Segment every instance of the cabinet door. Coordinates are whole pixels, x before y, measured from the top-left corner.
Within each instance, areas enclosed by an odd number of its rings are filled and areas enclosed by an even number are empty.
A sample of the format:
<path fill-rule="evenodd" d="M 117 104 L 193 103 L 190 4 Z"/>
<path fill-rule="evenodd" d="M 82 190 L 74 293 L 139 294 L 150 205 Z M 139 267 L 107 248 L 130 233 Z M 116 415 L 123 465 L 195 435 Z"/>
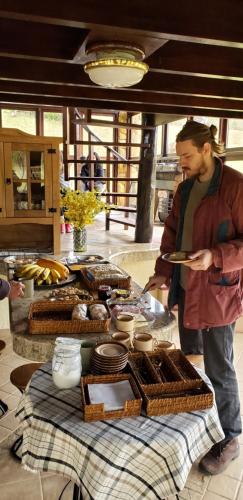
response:
<path fill-rule="evenodd" d="M 49 210 L 52 205 L 52 169 L 51 154 L 47 151 L 52 147 L 49 145 L 29 144 L 5 143 L 4 147 L 5 167 L 6 206 L 6 213 L 7 217 L 44 217 L 51 216 Z"/>

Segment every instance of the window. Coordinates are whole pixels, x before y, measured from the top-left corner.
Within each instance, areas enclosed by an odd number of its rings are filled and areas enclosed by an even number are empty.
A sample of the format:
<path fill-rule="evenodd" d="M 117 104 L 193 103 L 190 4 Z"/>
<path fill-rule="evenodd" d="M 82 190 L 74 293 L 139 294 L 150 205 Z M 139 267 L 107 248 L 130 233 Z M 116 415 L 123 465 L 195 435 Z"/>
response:
<path fill-rule="evenodd" d="M 226 165 L 227 165 L 242 173 L 243 175 L 243 160 L 229 161 L 228 161 L 226 157 L 226 163 L 225 161 Z"/>
<path fill-rule="evenodd" d="M 228 119 L 228 130 L 227 139 L 226 143 L 228 148 L 239 147 L 243 147 L 243 120 L 239 119 Z"/>
<path fill-rule="evenodd" d="M 162 125 L 159 125 L 157 128 L 157 136 L 156 149 L 156 153 L 157 155 L 161 155 L 162 153 Z"/>
<path fill-rule="evenodd" d="M 142 130 L 140 129 L 131 129 L 131 142 L 140 144 L 142 139 Z M 140 157 L 140 147 L 138 147 L 134 146 L 136 147 L 131 147 L 131 158 L 135 159 L 139 159 Z M 143 124 L 142 123 L 142 117 L 141 113 L 139 113 L 132 116 L 132 121 L 131 119 L 132 124 L 139 125 Z"/>
<path fill-rule="evenodd" d="M 63 114 L 58 112 L 44 112 L 43 114 L 43 118 L 44 136 L 59 137 L 63 137 Z"/>
<path fill-rule="evenodd" d="M 219 139 L 219 134 L 220 118 L 214 117 L 207 117 L 199 116 L 195 116 L 194 115 L 193 120 L 206 125 L 209 127 L 213 124 L 214 125 L 217 127 L 217 133 L 215 139 L 217 142 Z"/>
<path fill-rule="evenodd" d="M 2 127 L 11 128 L 15 128 L 34 135 L 36 134 L 36 112 L 31 110 L 23 110 L 5 109 L 1 109 L 2 119 Z"/>
<path fill-rule="evenodd" d="M 168 123 L 167 128 L 167 150 L 166 152 L 168 155 L 177 153 L 176 152 L 176 137 L 177 135 L 180 131 L 187 120 L 186 118 L 182 119 L 181 119 L 174 122 Z"/>

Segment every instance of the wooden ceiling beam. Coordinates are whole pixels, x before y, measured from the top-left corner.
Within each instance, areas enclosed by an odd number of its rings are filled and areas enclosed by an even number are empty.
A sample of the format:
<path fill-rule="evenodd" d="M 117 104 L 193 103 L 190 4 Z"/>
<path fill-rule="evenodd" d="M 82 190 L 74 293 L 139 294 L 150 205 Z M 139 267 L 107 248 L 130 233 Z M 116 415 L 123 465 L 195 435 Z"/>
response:
<path fill-rule="evenodd" d="M 209 108 L 175 106 L 148 104 L 142 104 L 122 102 L 123 103 L 113 102 L 109 100 L 105 101 L 84 99 L 80 100 L 72 98 L 37 96 L 22 95 L 2 93 L 0 91 L 0 103 L 7 107 L 8 103 L 18 102 L 16 103 L 42 105 L 58 106 L 80 107 L 84 108 L 114 111 L 118 110 L 149 113 L 162 113 L 174 115 L 189 116 L 195 115 L 204 116 L 210 116 L 228 118 L 236 118 L 243 119 L 243 111 L 237 110 L 217 110 Z"/>
<path fill-rule="evenodd" d="M 178 42 L 170 40 L 146 60 L 149 66 L 153 69 L 165 71 L 189 72 L 191 75 L 200 73 L 207 75 L 214 75 L 223 77 L 233 77 L 239 79 L 243 79 L 243 54 L 242 49 L 236 48 L 204 45 L 196 43 Z"/>
<path fill-rule="evenodd" d="M 119 90 L 119 92 L 131 92 L 136 91 L 176 93 L 178 94 L 182 93 L 194 96 L 237 98 L 243 98 L 243 87 L 242 82 L 237 80 L 200 77 L 185 75 L 178 75 L 171 73 L 154 73 L 150 71 L 139 84 L 131 88 L 124 90 Z M 20 82 L 32 82 L 51 83 L 82 86 L 90 88 L 103 90 L 102 88 L 92 84 L 88 76 L 84 71 L 81 65 L 77 64 L 59 63 L 38 61 L 32 60 L 31 62 L 22 58 L 14 59 L 7 57 L 0 57 L 0 80 L 12 80 Z M 118 91 L 116 89 L 109 90 L 111 99 L 114 94 Z M 141 94 L 141 101 L 144 99 Z"/>
<path fill-rule="evenodd" d="M 84 87 L 65 85 L 33 83 L 27 82 L 23 83 L 11 81 L 0 81 L 0 92 L 2 93 L 34 96 L 59 97 L 59 98 L 94 99 L 107 102 L 110 101 L 111 103 L 120 102 L 120 103 L 127 102 L 135 104 L 141 104 L 143 103 L 157 105 L 185 106 L 217 109 L 234 110 L 239 111 L 243 110 L 243 98 L 239 100 L 220 98 L 209 98 L 184 95 L 178 95 L 173 93 L 145 92 L 140 92 L 135 90 L 128 92 L 121 90 L 117 90 L 111 93 L 110 89 Z"/>
<path fill-rule="evenodd" d="M 27 20 L 23 21 L 4 19 L 0 19 L 0 53 L 24 55 L 34 58 L 48 58 L 52 60 L 58 59 L 67 60 L 72 60 L 76 53 L 79 47 L 87 36 L 89 30 L 85 30 L 63 26 L 58 26 L 44 25 L 41 23 L 29 23 Z"/>
<path fill-rule="evenodd" d="M 121 35 L 123 30 L 131 30 L 131 34 L 135 32 L 143 34 L 148 33 L 167 39 L 173 39 L 188 41 L 199 41 L 203 43 L 211 43 L 229 46 L 243 47 L 242 34 L 243 3 L 238 0 L 205 0 L 203 5 L 195 0 L 188 0 L 182 3 L 166 2 L 159 0 L 150 0 L 149 7 L 147 0 L 134 0 L 130 3 L 123 0 L 106 0 L 105 4 L 99 0 L 77 2 L 76 0 L 69 0 L 61 9 L 59 0 L 53 0 L 49 2 L 41 2 L 37 3 L 32 0 L 5 0 L 0 10 L 0 16 L 12 19 L 25 19 L 29 21 L 42 22 L 90 29 L 99 25 L 119 27 Z M 220 22 L 217 21 L 220 15 Z"/>

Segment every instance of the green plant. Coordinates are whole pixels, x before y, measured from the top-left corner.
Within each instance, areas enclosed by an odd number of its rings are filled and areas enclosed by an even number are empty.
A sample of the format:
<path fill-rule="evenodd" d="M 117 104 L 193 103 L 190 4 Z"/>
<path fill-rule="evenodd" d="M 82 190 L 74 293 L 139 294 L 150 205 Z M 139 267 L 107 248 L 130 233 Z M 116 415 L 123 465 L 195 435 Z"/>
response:
<path fill-rule="evenodd" d="M 109 206 L 99 198 L 99 196 L 96 192 L 92 191 L 82 192 L 78 190 L 74 191 L 69 188 L 61 199 L 61 207 L 63 207 L 65 211 L 65 218 L 76 228 L 82 229 L 87 225 L 93 223 L 96 215 L 101 212 L 109 210 Z"/>

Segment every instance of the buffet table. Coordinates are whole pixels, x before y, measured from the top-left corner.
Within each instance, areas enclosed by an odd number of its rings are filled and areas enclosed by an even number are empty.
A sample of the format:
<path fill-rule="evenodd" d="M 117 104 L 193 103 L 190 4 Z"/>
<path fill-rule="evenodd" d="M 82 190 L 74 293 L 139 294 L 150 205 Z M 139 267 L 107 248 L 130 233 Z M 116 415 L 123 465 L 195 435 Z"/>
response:
<path fill-rule="evenodd" d="M 21 356 L 34 361 L 43 362 L 50 360 L 53 354 L 55 340 L 58 335 L 31 335 L 28 331 L 28 313 L 30 304 L 35 300 L 39 300 L 47 297 L 50 291 L 49 289 L 36 290 L 32 299 L 25 298 L 18 299 L 12 302 L 10 316 L 10 324 L 13 337 L 13 348 L 15 352 Z M 177 325 L 176 316 L 167 310 L 160 302 L 147 293 L 146 297 L 149 307 L 149 311 L 153 312 L 155 319 L 154 323 L 149 332 L 158 340 L 172 340 L 172 335 Z M 116 329 L 112 324 L 111 331 L 107 334 L 96 333 L 72 334 L 66 334 L 66 336 L 82 339 L 86 339 L 98 341 L 108 340 L 110 336 Z M 142 290 L 137 284 L 133 282 L 132 288 L 136 294 L 140 294 Z M 80 279 L 75 282 L 71 283 L 71 286 L 76 286 L 80 284 Z M 83 287 L 82 282 L 80 287 Z"/>
<path fill-rule="evenodd" d="M 33 375 L 30 385 L 22 397 L 17 410 L 17 415 L 22 424 L 23 434 L 22 463 L 29 471 L 49 471 L 58 473 L 70 479 L 80 487 L 84 500 L 108 500 L 112 499 L 137 500 L 144 498 L 148 500 L 163 499 L 172 494 L 176 494 L 183 489 L 192 465 L 200 455 L 206 453 L 214 443 L 220 441 L 224 436 L 219 422 L 216 406 L 208 410 L 155 417 L 140 417 L 117 420 L 98 421 L 93 423 L 86 423 L 82 420 L 80 387 L 67 390 L 58 390 L 53 383 L 50 363 L 46 363 Z M 200 372 L 201 376 L 206 377 Z"/>

